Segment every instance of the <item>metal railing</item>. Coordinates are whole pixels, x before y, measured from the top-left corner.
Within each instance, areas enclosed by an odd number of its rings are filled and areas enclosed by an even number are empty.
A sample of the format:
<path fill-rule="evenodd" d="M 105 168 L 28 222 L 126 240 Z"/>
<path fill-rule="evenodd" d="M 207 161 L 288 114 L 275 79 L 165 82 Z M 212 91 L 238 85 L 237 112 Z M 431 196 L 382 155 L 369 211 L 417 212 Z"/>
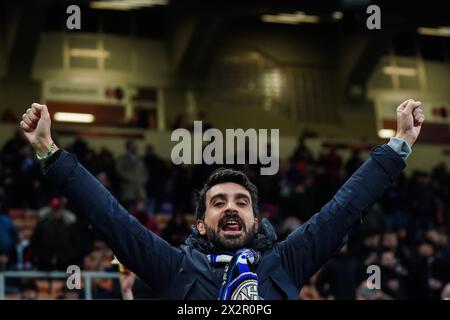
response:
<path fill-rule="evenodd" d="M 39 278 L 62 279 L 66 279 L 71 275 L 67 273 L 60 271 L 49 272 L 41 271 L 5 271 L 0 273 L 0 300 L 5 300 L 6 280 L 8 278 Z M 121 276 L 119 272 L 103 272 L 81 271 L 80 275 L 84 282 L 84 294 L 86 300 L 92 300 L 92 279 L 117 279 Z"/>

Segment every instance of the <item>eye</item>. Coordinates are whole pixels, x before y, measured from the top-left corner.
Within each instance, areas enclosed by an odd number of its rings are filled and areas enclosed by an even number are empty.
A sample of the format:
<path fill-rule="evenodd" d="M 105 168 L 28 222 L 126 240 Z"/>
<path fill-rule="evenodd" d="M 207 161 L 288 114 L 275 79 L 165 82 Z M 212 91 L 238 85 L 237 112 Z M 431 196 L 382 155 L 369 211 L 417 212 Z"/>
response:
<path fill-rule="evenodd" d="M 224 203 L 223 201 L 219 201 L 214 203 L 214 207 L 221 207 L 225 204 Z"/>
<path fill-rule="evenodd" d="M 244 201 L 240 201 L 236 204 L 240 207 L 244 207 L 247 206 L 247 202 Z"/>

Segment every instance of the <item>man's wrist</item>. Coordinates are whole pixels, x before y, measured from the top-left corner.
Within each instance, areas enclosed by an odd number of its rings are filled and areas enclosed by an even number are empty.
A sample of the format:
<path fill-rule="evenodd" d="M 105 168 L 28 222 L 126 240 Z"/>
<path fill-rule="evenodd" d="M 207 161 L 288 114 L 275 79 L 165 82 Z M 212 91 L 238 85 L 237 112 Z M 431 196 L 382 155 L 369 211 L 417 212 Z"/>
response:
<path fill-rule="evenodd" d="M 399 133 L 398 133 L 394 136 L 397 138 L 399 138 L 403 140 L 407 143 L 410 148 L 412 148 L 413 145 L 415 141 L 410 137 L 407 135 Z"/>
<path fill-rule="evenodd" d="M 43 160 L 47 158 L 54 153 L 59 149 L 55 144 L 51 138 L 47 139 L 45 139 L 37 140 L 34 144 L 33 142 L 33 147 L 38 157 L 39 158 Z"/>

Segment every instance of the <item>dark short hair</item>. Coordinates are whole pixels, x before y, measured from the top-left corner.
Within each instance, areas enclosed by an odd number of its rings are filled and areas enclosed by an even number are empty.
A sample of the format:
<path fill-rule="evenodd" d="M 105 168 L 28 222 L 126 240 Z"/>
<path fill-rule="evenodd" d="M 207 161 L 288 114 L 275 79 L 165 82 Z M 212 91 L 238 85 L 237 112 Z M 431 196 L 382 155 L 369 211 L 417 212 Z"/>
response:
<path fill-rule="evenodd" d="M 197 219 L 204 219 L 205 212 L 206 208 L 206 195 L 207 191 L 215 185 L 229 182 L 238 184 L 244 187 L 250 194 L 252 203 L 252 207 L 255 217 L 257 217 L 259 213 L 258 206 L 258 192 L 256 187 L 243 172 L 236 170 L 228 168 L 220 168 L 211 173 L 202 189 L 196 192 L 195 196 L 196 200 L 196 211 L 195 211 Z"/>

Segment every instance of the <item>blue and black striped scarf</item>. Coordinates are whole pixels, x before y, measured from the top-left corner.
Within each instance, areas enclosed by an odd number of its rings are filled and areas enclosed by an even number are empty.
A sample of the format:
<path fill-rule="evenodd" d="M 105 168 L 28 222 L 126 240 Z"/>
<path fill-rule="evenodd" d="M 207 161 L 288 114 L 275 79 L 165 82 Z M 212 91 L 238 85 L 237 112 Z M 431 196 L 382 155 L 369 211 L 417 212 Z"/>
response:
<path fill-rule="evenodd" d="M 257 275 L 255 271 L 257 266 L 261 259 L 260 253 L 254 250 L 244 248 L 237 251 L 235 255 L 219 254 L 212 254 L 206 255 L 212 265 L 225 264 L 224 274 L 218 298 L 218 300 L 261 300 L 258 290 L 258 282 Z"/>

